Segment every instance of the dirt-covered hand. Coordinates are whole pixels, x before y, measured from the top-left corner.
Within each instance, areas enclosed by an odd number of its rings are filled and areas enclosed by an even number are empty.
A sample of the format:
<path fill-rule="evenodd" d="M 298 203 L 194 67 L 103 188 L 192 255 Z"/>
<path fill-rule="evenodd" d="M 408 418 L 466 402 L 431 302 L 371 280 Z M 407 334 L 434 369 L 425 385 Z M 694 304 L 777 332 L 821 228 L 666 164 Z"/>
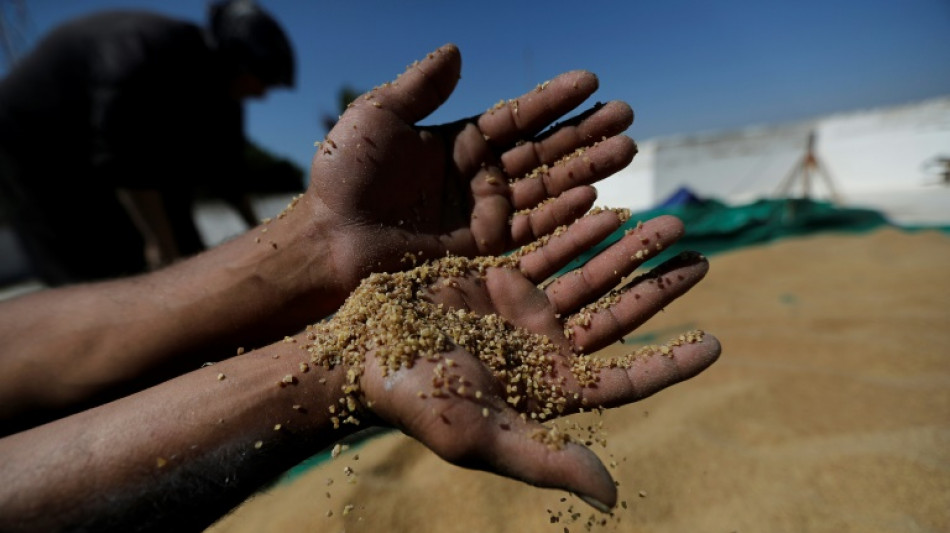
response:
<path fill-rule="evenodd" d="M 406 269 L 405 254 L 430 259 L 450 253 L 463 256 L 496 255 L 527 243 L 583 215 L 593 203 L 597 192 L 589 185 L 628 165 L 636 151 L 634 142 L 621 134 L 633 121 L 633 111 L 621 101 L 599 105 L 558 125 L 551 124 L 580 105 L 598 88 L 597 78 L 589 72 L 573 71 L 561 75 L 518 98 L 501 102 L 481 115 L 438 126 L 420 126 L 416 124 L 447 101 L 461 75 L 461 57 L 455 45 L 445 45 L 409 67 L 396 81 L 379 86 L 354 101 L 319 146 L 312 163 L 310 188 L 301 200 L 315 220 L 329 221 L 320 228 L 320 245 L 326 248 L 335 278 L 348 293 L 370 272 Z"/>
<path fill-rule="evenodd" d="M 404 273 L 375 275 L 365 281 L 326 328 L 337 345 L 322 352 L 334 363 L 348 366 L 348 392 L 339 416 L 376 416 L 412 435 L 449 462 L 503 474 L 535 485 L 570 490 L 602 510 L 612 508 L 618 495 L 611 477 L 592 451 L 544 422 L 586 408 L 617 406 L 635 401 L 701 372 L 717 358 L 721 347 L 713 336 L 692 331 L 664 346 L 651 347 L 611 360 L 587 354 L 618 340 L 696 284 L 706 273 L 709 264 L 699 254 L 683 254 L 613 290 L 647 258 L 676 241 L 683 232 L 680 220 L 663 216 L 641 225 L 575 271 L 543 284 L 558 269 L 618 228 L 622 219 L 615 211 L 600 211 L 585 217 L 554 236 L 507 257 L 449 258 L 426 264 Z"/>

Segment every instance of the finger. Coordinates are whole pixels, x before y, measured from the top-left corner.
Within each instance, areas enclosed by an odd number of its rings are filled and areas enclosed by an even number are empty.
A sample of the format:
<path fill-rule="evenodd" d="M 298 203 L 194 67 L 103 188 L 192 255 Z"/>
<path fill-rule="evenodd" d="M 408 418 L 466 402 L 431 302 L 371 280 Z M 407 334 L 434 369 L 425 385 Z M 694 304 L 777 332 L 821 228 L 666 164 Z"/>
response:
<path fill-rule="evenodd" d="M 486 463 L 480 467 L 536 486 L 566 490 L 575 494 L 602 512 L 607 512 L 615 506 L 617 498 L 616 486 L 607 470 L 595 454 L 583 444 L 562 441 L 548 429 L 538 423 L 524 420 L 514 410 L 506 409 L 492 416 L 498 421 L 487 442 L 479 448 L 480 459 Z"/>
<path fill-rule="evenodd" d="M 584 71 L 572 71 L 558 76 L 552 80 L 539 85 L 533 90 L 516 99 L 501 102 L 478 117 L 477 122 L 479 128 L 491 145 L 501 148 L 512 146 L 516 141 L 532 137 L 552 122 L 578 106 L 598 88 L 598 80 L 594 74 Z"/>
<path fill-rule="evenodd" d="M 633 122 L 634 114 L 630 106 L 623 102 L 613 101 L 605 105 L 601 104 L 583 114 L 557 126 L 548 133 L 533 142 L 526 142 L 510 149 L 501 156 L 504 169 L 511 176 L 522 176 L 537 167 L 545 164 L 549 165 L 580 148 L 589 146 L 602 139 L 612 137 L 625 131 Z"/>
<path fill-rule="evenodd" d="M 620 240 L 590 260 L 580 268 L 557 279 L 547 287 L 546 292 L 558 312 L 564 314 L 572 312 L 602 296 L 615 287 L 646 260 L 674 243 L 683 235 L 684 227 L 680 220 L 672 216 L 661 216 L 643 223 L 639 223 Z"/>
<path fill-rule="evenodd" d="M 661 265 L 650 272 L 635 279 L 623 289 L 581 309 L 565 321 L 565 332 L 573 343 L 576 351 L 583 353 L 591 353 L 616 341 L 645 322 L 699 282 L 708 271 L 708 261 L 698 253 L 685 252 Z"/>
<path fill-rule="evenodd" d="M 562 226 L 567 226 L 580 218 L 592 207 L 596 197 L 596 190 L 589 186 L 581 186 L 564 192 L 559 196 L 539 205 L 532 209 L 527 209 L 516 212 L 512 218 L 511 225 L 511 236 L 514 246 L 521 246 L 527 244 L 553 232 Z"/>
<path fill-rule="evenodd" d="M 583 149 L 576 150 L 550 165 L 542 165 L 511 184 L 512 202 L 516 209 L 523 209 L 533 206 L 550 197 L 554 197 L 571 188 L 581 185 L 591 184 L 614 174 L 630 164 L 637 150 L 635 143 L 627 136 L 614 136 Z"/>
<path fill-rule="evenodd" d="M 638 354 L 607 362 L 605 366 L 598 374 L 598 381 L 592 386 L 585 387 L 579 390 L 583 405 L 609 407 L 627 404 L 647 397 L 663 389 L 697 375 L 716 361 L 721 353 L 721 345 L 715 337 L 706 333 L 701 333 L 701 340 L 687 341 L 685 335 L 680 339 L 675 339 L 672 344 L 664 347 L 645 347 Z"/>
<path fill-rule="evenodd" d="M 509 231 L 507 221 L 511 218 L 512 207 L 508 199 L 509 188 L 506 179 L 499 168 L 492 166 L 487 166 L 480 169 L 471 183 L 472 196 L 474 201 L 470 223 L 471 232 L 474 239 L 478 255 L 498 255 L 509 249 Z"/>
<path fill-rule="evenodd" d="M 446 101 L 453 91 L 460 76 L 461 64 L 460 52 L 454 44 L 447 44 L 430 53 L 423 59 L 412 64 L 394 82 L 375 88 L 358 99 L 354 104 L 362 106 L 370 105 L 391 111 L 410 124 L 420 121 L 434 111 Z"/>
<path fill-rule="evenodd" d="M 553 433 L 537 422 L 522 416 L 502 399 L 503 390 L 485 386 L 490 383 L 497 385 L 494 378 L 482 363 L 461 353 L 454 353 L 451 372 L 445 375 L 446 386 L 440 394 L 419 395 L 414 386 L 397 385 L 411 374 L 407 368 L 383 377 L 381 368 L 373 365 L 365 375 L 384 384 L 391 396 L 389 401 L 377 403 L 373 408 L 376 414 L 418 439 L 442 458 L 456 465 L 493 472 L 542 487 L 564 489 L 576 494 L 606 513 L 616 502 L 616 487 L 609 473 L 594 453 L 582 445 L 567 441 L 561 433 Z M 429 374 L 437 363 L 421 358 L 411 372 Z M 414 404 L 418 407 L 406 409 Z"/>
<path fill-rule="evenodd" d="M 560 352 L 569 353 L 572 347 L 563 337 L 563 324 L 555 315 L 553 307 L 542 291 L 538 290 L 535 283 L 525 277 L 517 270 L 509 268 L 494 268 L 488 270 L 485 280 L 485 287 L 491 295 L 491 302 L 497 315 L 504 317 L 513 325 L 535 335 L 544 336 L 558 345 Z"/>
<path fill-rule="evenodd" d="M 543 237 L 515 252 L 519 257 L 519 266 L 526 276 L 535 283 L 539 283 L 552 275 L 578 256 L 601 242 L 614 231 L 619 228 L 626 219 L 626 212 L 612 210 L 594 210 L 562 230 L 556 230 L 548 237 Z"/>

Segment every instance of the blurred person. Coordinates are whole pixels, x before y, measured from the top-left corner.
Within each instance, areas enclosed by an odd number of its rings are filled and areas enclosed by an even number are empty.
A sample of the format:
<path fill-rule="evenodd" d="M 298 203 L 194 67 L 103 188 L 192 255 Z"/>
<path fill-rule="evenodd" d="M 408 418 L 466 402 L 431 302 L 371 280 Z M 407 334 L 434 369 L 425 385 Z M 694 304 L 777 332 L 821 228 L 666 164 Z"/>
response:
<path fill-rule="evenodd" d="M 157 14 L 134 11 L 105 12 L 75 19 L 53 30 L 0 81 L 0 200 L 38 277 L 53 286 L 138 273 L 205 249 L 192 215 L 194 197 L 200 190 L 230 202 L 250 227 L 258 223 L 246 195 L 251 185 L 243 177 L 246 142 L 243 130 L 243 100 L 264 96 L 272 88 L 294 86 L 294 58 L 290 43 L 277 21 L 250 0 L 227 0 L 210 5 L 207 28 Z"/>

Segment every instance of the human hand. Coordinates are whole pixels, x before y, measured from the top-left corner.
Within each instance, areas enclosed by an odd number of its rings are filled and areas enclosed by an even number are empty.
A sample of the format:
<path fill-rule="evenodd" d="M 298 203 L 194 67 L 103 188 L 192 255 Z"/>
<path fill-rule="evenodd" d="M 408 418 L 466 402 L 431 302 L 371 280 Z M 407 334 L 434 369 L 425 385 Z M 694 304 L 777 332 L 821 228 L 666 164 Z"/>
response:
<path fill-rule="evenodd" d="M 535 485 L 571 490 L 602 511 L 613 507 L 618 496 L 612 478 L 591 450 L 539 422 L 586 409 L 616 406 L 636 401 L 700 372 L 718 358 L 720 346 L 713 336 L 692 332 L 666 346 L 649 348 L 627 357 L 604 359 L 586 355 L 618 340 L 695 285 L 709 269 L 706 260 L 697 254 L 684 254 L 627 283 L 620 293 L 610 290 L 659 248 L 666 248 L 683 234 L 680 220 L 666 216 L 646 222 L 578 269 L 542 286 L 537 285 L 621 225 L 621 218 L 614 211 L 600 211 L 585 217 L 537 247 L 530 247 L 507 258 L 448 258 L 399 274 L 375 275 L 362 284 L 316 339 L 330 339 L 311 348 L 314 362 L 334 367 L 343 365 L 347 375 L 344 398 L 333 409 L 341 423 L 354 423 L 368 415 L 399 428 L 454 464 L 497 472 Z"/>
<path fill-rule="evenodd" d="M 311 166 L 311 185 L 301 201 L 310 219 L 328 221 L 318 232 L 331 265 L 321 265 L 347 294 L 370 272 L 403 270 L 406 254 L 427 259 L 445 256 L 446 252 L 463 256 L 495 255 L 527 243 L 583 215 L 593 203 L 597 192 L 589 185 L 628 165 L 637 150 L 632 140 L 619 134 L 633 122 L 633 112 L 625 103 L 613 102 L 594 108 L 541 134 L 543 129 L 582 103 L 596 90 L 598 82 L 592 73 L 576 71 L 563 74 L 517 99 L 501 103 L 481 115 L 438 126 L 416 126 L 417 122 L 436 110 L 448 98 L 460 76 L 461 60 L 457 47 L 447 44 L 413 65 L 393 83 L 377 87 L 356 100 L 321 144 Z"/>

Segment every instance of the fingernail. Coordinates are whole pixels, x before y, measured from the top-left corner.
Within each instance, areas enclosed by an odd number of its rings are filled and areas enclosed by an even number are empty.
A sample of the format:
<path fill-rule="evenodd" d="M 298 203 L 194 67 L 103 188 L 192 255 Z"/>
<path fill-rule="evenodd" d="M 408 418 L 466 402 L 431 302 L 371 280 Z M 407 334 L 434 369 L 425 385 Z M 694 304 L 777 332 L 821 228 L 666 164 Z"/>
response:
<path fill-rule="evenodd" d="M 579 494 L 576 494 L 579 498 L 599 511 L 603 513 L 607 513 L 611 512 L 611 507 L 600 501 L 592 497 Z"/>

